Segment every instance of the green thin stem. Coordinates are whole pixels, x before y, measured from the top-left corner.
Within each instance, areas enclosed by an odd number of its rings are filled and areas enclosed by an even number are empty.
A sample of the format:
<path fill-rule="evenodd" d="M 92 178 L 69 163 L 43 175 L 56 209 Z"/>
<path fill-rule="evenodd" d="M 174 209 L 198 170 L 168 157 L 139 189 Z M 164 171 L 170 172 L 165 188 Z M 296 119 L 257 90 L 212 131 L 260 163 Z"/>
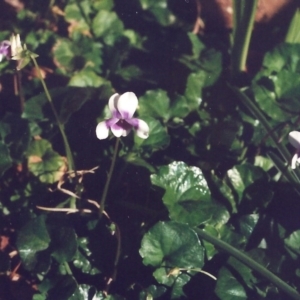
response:
<path fill-rule="evenodd" d="M 63 263 L 63 264 L 68 275 L 73 275 L 72 271 L 68 263 L 66 262 Z"/>
<path fill-rule="evenodd" d="M 275 285 L 281 290 L 288 295 L 293 299 L 300 300 L 300 295 L 297 291 L 282 280 L 264 267 L 255 261 L 246 254 L 235 248 L 223 241 L 215 237 L 200 229 L 194 229 L 199 236 L 199 237 L 209 242 L 218 248 L 223 250 L 253 270 L 257 272 L 265 278 L 267 279 Z"/>
<path fill-rule="evenodd" d="M 116 141 L 115 145 L 114 152 L 110 168 L 106 182 L 102 195 L 100 203 L 100 209 L 99 216 L 101 219 L 105 206 L 105 204 L 108 191 L 112 176 L 116 160 L 117 156 L 120 139 L 121 138 L 117 138 Z"/>
<path fill-rule="evenodd" d="M 17 88 L 18 97 L 19 95 L 20 105 L 20 110 L 22 114 L 24 110 L 25 97 L 24 96 L 22 85 L 21 71 L 17 70 L 16 71 Z"/>
<path fill-rule="evenodd" d="M 64 126 L 61 122 L 59 118 L 58 114 L 55 108 L 51 97 L 41 73 L 40 69 L 35 58 L 36 57 L 31 56 L 31 58 L 37 70 L 47 98 L 50 104 L 52 110 L 56 119 L 57 123 L 63 139 L 65 149 L 68 162 L 69 169 L 70 171 L 74 170 L 75 172 L 75 167 L 72 153 L 69 144 L 67 137 L 64 130 Z"/>
<path fill-rule="evenodd" d="M 258 0 L 233 0 L 233 6 L 234 22 L 232 54 L 232 67 L 233 79 L 240 73 L 245 71 L 246 67 L 246 61 L 248 53 L 252 32 L 254 24 L 255 16 Z"/>

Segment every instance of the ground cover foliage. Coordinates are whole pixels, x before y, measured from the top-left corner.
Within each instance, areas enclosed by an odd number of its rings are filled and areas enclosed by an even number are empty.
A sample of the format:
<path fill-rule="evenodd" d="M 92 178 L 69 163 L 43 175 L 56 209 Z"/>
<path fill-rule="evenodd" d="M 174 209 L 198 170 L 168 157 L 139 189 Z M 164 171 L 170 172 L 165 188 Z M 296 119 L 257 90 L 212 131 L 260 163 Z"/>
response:
<path fill-rule="evenodd" d="M 289 41 L 270 46 L 264 56 L 260 67 L 251 74 L 233 68 L 235 57 L 230 57 L 236 38 L 231 45 L 221 33 L 199 33 L 195 2 L 180 0 L 92 0 L 61 0 L 57 1 L 27 1 L 25 7 L 3 19 L 1 24 L 0 41 L 9 40 L 11 33 L 18 33 L 31 51 L 39 55 L 36 59 L 47 84 L 61 127 L 58 124 L 39 77 L 39 69 L 31 62 L 17 73 L 15 61 L 3 59 L 0 65 L 1 94 L 0 113 L 0 232 L 1 240 L 0 263 L 0 298 L 5 300 L 26 299 L 42 300 L 159 299 L 299 299 L 300 253 L 300 171 L 290 169 L 290 162 L 295 150 L 288 142 L 288 133 L 299 128 L 300 96 L 300 44 Z M 97 140 L 95 130 L 99 122 L 110 117 L 106 102 L 114 92 L 121 93 L 133 91 L 139 98 L 138 117 L 149 124 L 150 131 L 148 139 L 141 139 L 133 133 L 121 138 L 114 171 L 106 199 L 105 211 L 99 213 L 99 206 L 114 152 L 115 138 L 111 133 L 109 139 Z M 62 127 L 69 141 L 75 168 L 71 168 L 61 132 Z M 270 279 L 268 270 L 277 276 Z M 241 33 L 237 27 L 235 38 Z"/>

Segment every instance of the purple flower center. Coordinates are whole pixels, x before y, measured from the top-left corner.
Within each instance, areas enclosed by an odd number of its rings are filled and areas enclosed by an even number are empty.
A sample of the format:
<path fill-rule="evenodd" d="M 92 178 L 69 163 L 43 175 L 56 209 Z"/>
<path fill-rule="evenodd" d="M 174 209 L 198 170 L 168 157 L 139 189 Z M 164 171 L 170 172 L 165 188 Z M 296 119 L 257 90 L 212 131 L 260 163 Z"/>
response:
<path fill-rule="evenodd" d="M 132 124 L 131 126 L 128 122 L 125 121 L 127 120 L 121 119 L 116 123 L 119 127 L 120 127 L 125 130 L 129 130 L 132 128 Z"/>

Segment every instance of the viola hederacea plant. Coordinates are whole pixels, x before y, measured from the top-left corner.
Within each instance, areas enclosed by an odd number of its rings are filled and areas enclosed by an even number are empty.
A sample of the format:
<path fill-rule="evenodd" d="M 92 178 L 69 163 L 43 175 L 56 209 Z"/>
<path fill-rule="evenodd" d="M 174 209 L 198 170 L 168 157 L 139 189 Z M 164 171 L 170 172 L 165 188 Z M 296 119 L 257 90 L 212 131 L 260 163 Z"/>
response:
<path fill-rule="evenodd" d="M 97 138 L 101 140 L 107 138 L 109 134 L 109 130 L 110 128 L 115 137 L 127 136 L 132 128 L 136 130 L 136 134 L 141 138 L 146 139 L 149 135 L 149 127 L 146 122 L 140 119 L 132 118 L 138 106 L 138 100 L 136 96 L 133 92 L 127 92 L 121 95 L 117 93 L 111 96 L 108 103 L 109 109 L 112 115 L 110 119 L 100 122 L 97 126 L 96 131 Z"/>
<path fill-rule="evenodd" d="M 295 131 L 299 126 L 300 98 L 300 9 L 295 14 L 296 19 L 290 20 L 291 14 L 285 14 L 278 24 L 270 25 L 270 38 L 262 40 L 260 35 L 252 39 L 261 10 L 257 10 L 258 0 L 235 1 L 225 10 L 215 1 L 190 1 L 146 0 L 126 1 L 126 5 L 121 5 L 122 0 L 23 1 L 19 8 L 6 10 L 14 1 L 5 1 L 0 15 L 7 15 L 0 23 L 0 202 L 0 299 L 33 300 L 140 299 L 224 300 L 233 299 L 300 299 L 300 167 L 300 131 Z M 224 18 L 233 28 L 212 28 L 218 25 L 207 10 L 228 13 Z M 274 5 L 272 1 L 265 1 L 266 5 Z M 285 18 L 290 23 L 282 26 Z"/>

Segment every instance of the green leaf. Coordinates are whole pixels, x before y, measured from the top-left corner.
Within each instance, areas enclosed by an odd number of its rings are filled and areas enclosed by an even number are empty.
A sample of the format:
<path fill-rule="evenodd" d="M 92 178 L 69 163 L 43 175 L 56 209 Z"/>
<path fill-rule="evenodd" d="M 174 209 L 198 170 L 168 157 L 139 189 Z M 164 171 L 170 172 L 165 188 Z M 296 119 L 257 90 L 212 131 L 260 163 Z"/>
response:
<path fill-rule="evenodd" d="M 65 160 L 57 152 L 53 151 L 51 144 L 46 140 L 34 140 L 30 145 L 27 152 L 28 162 L 28 168 L 35 176 L 39 177 L 40 181 L 42 182 L 51 184 L 59 180 L 65 171 Z"/>
<path fill-rule="evenodd" d="M 47 300 L 65 300 L 72 296 L 76 290 L 77 286 L 77 284 L 73 276 L 67 275 L 61 276 L 63 275 L 59 276 L 56 276 L 55 279 L 56 282 L 53 288 L 52 288 L 48 291 L 48 295 Z"/>
<path fill-rule="evenodd" d="M 205 254 L 208 260 L 211 260 L 214 256 L 214 255 L 218 253 L 218 252 L 214 245 L 210 243 L 205 240 L 202 240 L 202 242 L 205 248 Z M 203 230 L 211 235 L 216 237 L 220 237 L 220 235 L 218 231 L 215 227 L 215 226 L 210 225 L 206 225 Z"/>
<path fill-rule="evenodd" d="M 158 283 L 172 287 L 171 292 L 171 299 L 176 299 L 184 295 L 183 286 L 190 280 L 191 276 L 183 273 L 179 270 L 178 274 L 173 274 L 169 272 L 175 268 L 182 268 L 186 270 L 194 268 L 202 268 L 204 264 L 204 249 L 200 243 L 197 235 L 188 225 L 174 222 L 159 222 L 148 231 L 144 236 L 141 244 L 140 255 L 142 256 L 144 264 L 158 267 L 153 274 Z"/>
<path fill-rule="evenodd" d="M 79 284 L 75 292 L 73 294 L 68 300 L 83 300 L 90 299 L 90 297 L 91 293 L 95 292 L 95 288 L 91 286 L 84 284 Z M 93 299 L 94 300 L 94 296 Z"/>
<path fill-rule="evenodd" d="M 199 36 L 191 32 L 188 32 L 187 35 L 188 39 L 191 44 L 192 55 L 190 56 L 195 59 L 199 59 L 201 53 L 205 48 L 204 44 L 203 44 L 199 38 Z"/>
<path fill-rule="evenodd" d="M 135 135 L 134 140 L 136 147 L 141 147 L 145 149 L 146 151 L 153 152 L 157 150 L 166 148 L 169 145 L 170 139 L 165 127 L 163 127 L 159 121 L 154 119 L 150 117 L 142 117 L 142 118 L 148 125 L 150 130 L 149 133 L 149 137 L 146 139 L 139 138 L 139 137 Z"/>
<path fill-rule="evenodd" d="M 250 299 L 250 291 L 251 293 L 251 299 L 259 299 L 259 295 L 255 292 L 259 289 L 254 285 L 259 283 L 260 279 L 256 278 L 253 274 L 251 269 L 236 259 L 231 256 L 228 260 L 226 265 L 220 269 L 216 286 L 215 293 L 222 299 L 228 300 L 233 299 Z M 253 249 L 248 254 L 251 258 L 258 262 L 265 267 L 269 267 L 270 261 L 266 259 L 264 250 L 260 249 Z"/>
<path fill-rule="evenodd" d="M 256 157 L 255 155 L 255 160 L 254 165 L 261 168 L 266 172 L 270 170 L 270 169 L 275 166 L 274 165 L 273 161 L 269 158 L 262 156 L 257 155 Z"/>
<path fill-rule="evenodd" d="M 282 43 L 266 54 L 263 61 L 263 66 L 265 69 L 263 74 L 270 74 L 274 71 L 278 73 L 284 69 L 296 73 L 300 73 L 300 44 L 294 44 Z"/>
<path fill-rule="evenodd" d="M 145 289 L 140 293 L 139 298 L 141 300 L 148 299 L 147 297 L 153 297 L 149 299 L 155 299 L 158 298 L 163 295 L 166 291 L 166 288 L 163 286 L 161 286 L 151 285 Z"/>
<path fill-rule="evenodd" d="M 189 275 L 185 274 L 180 274 L 175 280 L 174 284 L 172 285 L 171 294 L 171 299 L 178 299 L 182 297 L 186 297 L 185 293 L 184 292 L 183 287 L 187 284 L 191 277 Z"/>
<path fill-rule="evenodd" d="M 69 3 L 66 5 L 64 10 L 65 14 L 65 20 L 71 24 L 68 28 L 69 33 L 72 37 L 76 37 L 76 34 L 88 34 L 90 29 L 88 24 L 87 24 L 86 20 L 82 14 L 82 10 L 86 17 L 87 16 L 89 15 L 91 9 L 90 2 L 85 0 L 81 0 L 80 3 L 80 7 L 79 9 L 78 3 Z"/>
<path fill-rule="evenodd" d="M 67 21 L 74 20 L 78 21 L 82 21 L 83 18 L 82 11 L 85 15 L 89 15 L 91 12 L 91 8 L 90 1 L 88 0 L 81 0 L 80 3 L 80 9 L 78 3 L 69 3 L 66 5 L 64 10 L 65 14 L 65 18 Z"/>
<path fill-rule="evenodd" d="M 264 86 L 263 85 L 253 84 L 252 89 L 254 93 L 255 97 L 255 99 L 262 110 L 263 111 L 270 117 L 274 120 L 279 121 L 283 121 L 287 120 L 291 118 L 291 116 L 283 111 L 282 110 L 278 105 L 276 102 L 277 97 L 274 91 L 270 90 Z"/>
<path fill-rule="evenodd" d="M 201 268 L 204 264 L 204 249 L 201 245 L 197 235 L 188 225 L 174 222 L 159 222 L 148 231 L 143 237 L 141 245 L 140 254 L 142 256 L 144 265 L 151 265 L 156 267 L 163 266 L 170 268 L 178 267 L 181 268 Z"/>
<path fill-rule="evenodd" d="M 39 268 L 39 264 L 40 264 L 39 260 L 44 258 L 38 255 L 41 251 L 45 250 L 49 247 L 50 239 L 46 226 L 45 221 L 46 215 L 43 215 L 31 220 L 23 226 L 18 234 L 16 244 L 21 258 L 24 266 L 27 270 L 32 271 L 35 269 Z"/>
<path fill-rule="evenodd" d="M 215 184 L 219 191 L 224 197 L 228 202 L 228 203 L 231 207 L 232 211 L 232 213 L 236 213 L 237 211 L 236 205 L 232 190 L 231 189 L 224 180 L 222 180 L 218 177 L 213 174 L 212 174 L 211 178 Z"/>
<path fill-rule="evenodd" d="M 6 144 L 1 141 L 0 142 L 0 177 L 4 174 L 6 170 L 10 168 L 12 165 L 12 161 L 10 156 L 8 146 L 7 148 Z"/>
<path fill-rule="evenodd" d="M 51 237 L 51 244 L 52 256 L 60 263 L 68 262 L 72 260 L 77 250 L 77 240 L 75 232 L 73 228 L 64 224 L 61 224 L 60 220 L 55 219 L 49 224 L 48 222 L 47 226 L 49 233 Z"/>
<path fill-rule="evenodd" d="M 219 78 L 223 68 L 222 67 L 223 62 L 221 52 L 218 51 L 212 48 L 208 49 L 206 49 L 201 53 L 200 64 L 200 71 L 205 72 L 204 88 L 205 87 L 212 86 Z"/>
<path fill-rule="evenodd" d="M 146 92 L 143 96 L 139 98 L 139 109 L 138 111 L 140 116 L 149 116 L 155 118 L 160 118 L 166 121 L 170 118 L 169 114 L 170 100 L 168 96 L 166 91 L 159 89 L 157 90 L 150 90 Z"/>
<path fill-rule="evenodd" d="M 52 99 L 57 111 L 59 112 L 59 118 L 61 123 L 65 124 L 67 123 L 72 114 L 81 109 L 81 108 L 87 101 L 91 99 L 94 91 L 94 89 L 90 88 L 73 87 L 69 86 L 70 87 L 56 88 L 49 91 Z M 25 108 L 22 117 L 29 120 L 33 122 L 38 121 L 45 121 L 50 119 L 51 121 L 56 122 L 53 112 L 48 104 L 48 101 L 44 93 L 29 99 L 25 104 Z M 110 82 L 105 81 L 105 88 L 111 88 Z"/>
<path fill-rule="evenodd" d="M 239 219 L 239 224 L 240 232 L 248 239 L 251 235 L 256 225 L 259 220 L 259 214 L 252 214 L 248 215 L 242 215 Z"/>
<path fill-rule="evenodd" d="M 181 95 L 176 95 L 176 97 L 170 108 L 170 115 L 173 117 L 182 118 L 186 117 L 189 113 L 190 111 L 186 97 Z"/>
<path fill-rule="evenodd" d="M 299 44 L 281 44 L 266 54 L 263 63 L 263 67 L 262 71 L 258 73 L 252 85 L 252 91 L 254 92 L 255 98 L 260 107 L 268 116 L 277 121 L 290 121 L 291 117 L 300 112 L 300 105 L 298 100 L 300 95 L 300 90 L 299 86 L 300 82 L 299 76 L 295 76 L 295 74 L 300 74 L 300 65 Z"/>
<path fill-rule="evenodd" d="M 59 114 L 59 118 L 61 123 L 66 124 L 71 116 L 72 114 L 81 109 L 81 108 L 87 101 L 91 99 L 92 92 L 90 89 L 86 88 L 85 89 L 81 88 L 69 87 L 70 88 L 66 88 L 66 93 L 62 94 L 63 98 Z"/>
<path fill-rule="evenodd" d="M 298 257 L 300 254 L 300 246 L 299 248 L 300 242 L 300 230 L 295 230 L 297 231 L 292 232 L 288 237 L 284 239 L 284 243 L 286 248 L 292 253 Z"/>
<path fill-rule="evenodd" d="M 99 87 L 103 85 L 108 83 L 109 82 L 105 79 L 97 75 L 94 71 L 84 69 L 86 70 L 82 70 L 74 75 L 70 80 L 68 84 L 69 86 L 80 87 Z"/>
<path fill-rule="evenodd" d="M 143 74 L 143 72 L 138 66 L 134 65 L 131 65 L 124 67 L 118 70 L 117 70 L 116 74 L 122 77 L 125 81 L 138 80 Z"/>
<path fill-rule="evenodd" d="M 24 153 L 27 149 L 31 138 L 29 125 L 28 121 L 23 119 L 17 114 L 7 113 L 0 122 L 0 136 L 3 142 L 7 145 L 11 159 L 18 163 L 22 162 L 24 157 Z M 2 150 L 5 156 L 5 150 L 2 146 Z M 8 156 L 4 157 L 4 163 Z"/>
<path fill-rule="evenodd" d="M 100 272 L 97 268 L 93 266 L 92 260 L 90 259 L 91 253 L 91 251 L 88 246 L 89 242 L 88 238 L 83 237 L 78 239 L 78 249 L 75 255 L 73 262 L 74 266 L 79 269 L 84 273 L 92 275 L 99 274 Z"/>
<path fill-rule="evenodd" d="M 167 166 L 160 167 L 158 173 L 154 175 L 151 175 L 152 184 L 162 187 L 165 191 L 163 198 L 164 203 L 168 209 L 170 217 L 172 220 L 196 226 L 206 222 L 217 224 L 218 223 L 224 224 L 228 221 L 229 215 L 223 206 L 215 202 L 211 198 L 211 194 L 206 181 L 201 170 L 196 167 L 190 167 L 182 162 L 174 162 Z"/>
<path fill-rule="evenodd" d="M 30 120 L 35 121 L 45 120 L 46 118 L 44 114 L 43 108 L 44 106 L 48 101 L 45 94 L 43 92 L 42 94 L 36 95 L 29 99 L 25 102 L 24 110 L 22 114 L 22 118 Z M 50 91 L 51 98 L 53 96 L 51 92 L 53 91 Z"/>
<path fill-rule="evenodd" d="M 156 170 L 153 166 L 152 164 L 148 163 L 145 159 L 141 158 L 138 154 L 134 152 L 131 152 L 127 155 L 123 157 L 125 161 L 135 165 L 137 166 L 141 166 L 146 168 L 150 171 L 148 172 L 154 173 Z"/>
<path fill-rule="evenodd" d="M 184 97 L 185 96 L 187 100 L 189 108 L 191 111 L 197 109 L 200 105 L 202 101 L 202 89 L 204 85 L 206 74 L 204 71 L 200 71 L 197 73 L 192 73 L 188 76 L 185 93 Z"/>
<path fill-rule="evenodd" d="M 192 277 L 188 275 L 183 273 L 178 272 L 180 273 L 177 275 L 171 275 L 168 273 L 166 268 L 158 268 L 153 274 L 154 278 L 156 279 L 158 283 L 171 287 L 170 298 L 171 299 L 177 299 L 183 296 L 186 296 L 183 290 L 184 285 L 188 283 L 191 278 Z"/>
<path fill-rule="evenodd" d="M 148 11 L 152 13 L 152 14 L 158 23 L 159 23 L 163 26 L 168 26 L 172 24 L 176 21 L 176 17 L 175 16 L 168 8 L 168 4 L 167 0 L 154 0 L 156 1 L 150 0 L 140 0 L 141 5 L 143 9 Z"/>
<path fill-rule="evenodd" d="M 97 38 L 101 37 L 104 41 L 105 43 L 109 45 L 113 45 L 116 39 L 122 35 L 124 28 L 123 22 L 120 20 L 115 12 L 111 12 L 106 10 L 100 10 L 94 18 L 92 22 L 92 28 L 94 33 Z"/>
<path fill-rule="evenodd" d="M 263 207 L 269 202 L 272 197 L 272 193 L 269 187 L 268 182 L 268 178 L 265 172 L 260 168 L 247 163 L 245 164 L 236 166 L 230 170 L 227 171 L 227 175 L 230 181 L 238 195 L 239 203 L 241 205 L 246 209 L 246 212 L 251 213 L 254 207 Z"/>
<path fill-rule="evenodd" d="M 225 267 L 222 267 L 220 271 L 219 271 L 217 283 L 215 291 L 216 295 L 222 300 L 247 300 L 248 298 L 245 290 L 242 284 L 240 284 L 233 274 L 231 270 Z"/>
<path fill-rule="evenodd" d="M 98 11 L 103 10 L 107 10 L 107 11 L 111 10 L 114 6 L 114 0 L 94 0 L 93 3 L 93 7 Z"/>
<path fill-rule="evenodd" d="M 60 71 L 64 74 L 66 74 L 75 70 L 76 68 L 76 61 L 79 61 L 80 57 L 78 57 L 78 52 L 76 48 L 73 43 L 69 40 L 65 39 L 58 39 L 53 49 L 54 59 L 55 64 L 57 65 Z"/>
<path fill-rule="evenodd" d="M 246 241 L 245 237 L 235 231 L 229 226 L 226 224 L 218 227 L 209 225 L 206 224 L 203 230 L 213 236 L 229 244 L 238 249 L 242 249 L 245 247 Z M 203 240 L 203 243 L 205 247 L 206 251 L 206 255 L 209 260 L 214 257 L 215 254 L 219 252 L 219 249 L 215 248 L 215 246 L 207 241 Z"/>

